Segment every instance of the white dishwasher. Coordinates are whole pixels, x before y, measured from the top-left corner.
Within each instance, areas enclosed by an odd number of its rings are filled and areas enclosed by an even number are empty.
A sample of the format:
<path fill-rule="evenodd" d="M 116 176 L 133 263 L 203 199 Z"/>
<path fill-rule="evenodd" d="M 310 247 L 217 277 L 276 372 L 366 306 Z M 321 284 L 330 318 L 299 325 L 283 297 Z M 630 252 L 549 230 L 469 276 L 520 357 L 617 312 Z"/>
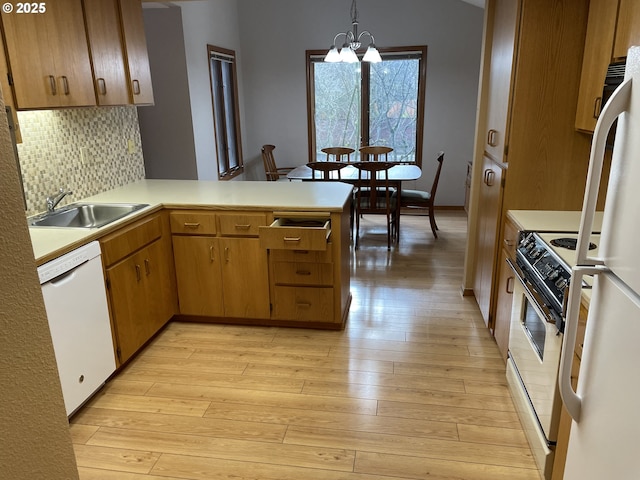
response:
<path fill-rule="evenodd" d="M 115 360 L 99 243 L 95 241 L 83 246 L 39 267 L 38 271 L 62 388 L 67 415 L 71 415 L 76 410 L 101 386 L 115 370 Z"/>

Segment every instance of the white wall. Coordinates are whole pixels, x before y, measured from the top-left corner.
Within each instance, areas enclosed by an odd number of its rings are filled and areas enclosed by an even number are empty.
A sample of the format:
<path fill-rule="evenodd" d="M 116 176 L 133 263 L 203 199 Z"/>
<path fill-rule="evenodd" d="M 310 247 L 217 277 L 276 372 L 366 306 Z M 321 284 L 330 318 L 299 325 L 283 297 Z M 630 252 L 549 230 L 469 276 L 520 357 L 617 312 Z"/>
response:
<path fill-rule="evenodd" d="M 424 172 L 422 178 L 410 187 L 429 189 L 434 175 L 436 153 L 443 149 L 446 153 L 436 204 L 441 205 L 462 205 L 464 201 L 464 184 L 467 162 L 472 159 L 484 10 L 467 3 L 452 0 L 361 0 L 358 4 L 360 28 L 372 31 L 378 46 L 427 45 L 427 77 L 423 160 Z M 245 102 L 244 157 L 247 179 L 265 178 L 259 153 L 261 144 L 272 143 L 277 146 L 276 159 L 281 164 L 306 164 L 308 151 L 305 55 L 306 49 L 328 49 L 336 33 L 350 28 L 350 0 L 238 0 L 244 83 L 241 90 Z"/>
<path fill-rule="evenodd" d="M 239 24 L 236 0 L 209 0 L 181 2 L 187 68 L 198 175 L 201 180 L 218 180 L 210 81 L 207 53 L 207 44 L 235 50 L 239 62 L 241 61 Z M 242 94 L 240 94 L 240 105 L 242 113 Z M 242 82 L 242 77 L 239 69 L 239 82 Z"/>

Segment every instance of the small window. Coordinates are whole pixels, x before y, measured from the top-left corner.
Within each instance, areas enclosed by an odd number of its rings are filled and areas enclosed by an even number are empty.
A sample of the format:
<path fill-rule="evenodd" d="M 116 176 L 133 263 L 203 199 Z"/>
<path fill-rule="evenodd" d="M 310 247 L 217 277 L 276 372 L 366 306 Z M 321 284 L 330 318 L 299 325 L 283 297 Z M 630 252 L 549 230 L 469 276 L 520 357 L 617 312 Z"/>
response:
<path fill-rule="evenodd" d="M 243 172 L 243 168 L 239 114 L 235 51 L 207 45 L 209 61 L 209 67 L 212 97 L 214 124 L 218 169 L 218 176 L 220 180 L 228 180 Z"/>

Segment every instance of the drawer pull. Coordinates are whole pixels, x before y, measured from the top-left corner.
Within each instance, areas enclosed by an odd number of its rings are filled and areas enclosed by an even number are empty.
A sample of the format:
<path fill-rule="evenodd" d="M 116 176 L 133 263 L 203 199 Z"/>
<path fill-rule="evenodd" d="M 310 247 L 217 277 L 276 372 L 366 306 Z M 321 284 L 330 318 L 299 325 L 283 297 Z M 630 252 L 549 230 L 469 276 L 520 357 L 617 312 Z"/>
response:
<path fill-rule="evenodd" d="M 296 306 L 298 307 L 305 308 L 310 308 L 312 306 L 311 303 L 305 302 L 296 302 Z"/>
<path fill-rule="evenodd" d="M 504 241 L 505 246 L 510 247 L 514 246 L 515 244 L 516 243 L 512 240 L 506 238 L 502 241 Z"/>
<path fill-rule="evenodd" d="M 296 275 L 302 275 L 307 276 L 311 275 L 311 272 L 308 270 L 297 270 L 296 273 Z"/>
<path fill-rule="evenodd" d="M 201 223 L 197 222 L 184 222 L 184 227 L 189 228 L 195 229 L 199 227 Z"/>
<path fill-rule="evenodd" d="M 235 228 L 239 230 L 249 230 L 251 226 L 251 224 L 235 224 Z"/>
<path fill-rule="evenodd" d="M 301 241 L 301 237 L 285 237 L 283 238 L 284 242 L 299 242 Z"/>

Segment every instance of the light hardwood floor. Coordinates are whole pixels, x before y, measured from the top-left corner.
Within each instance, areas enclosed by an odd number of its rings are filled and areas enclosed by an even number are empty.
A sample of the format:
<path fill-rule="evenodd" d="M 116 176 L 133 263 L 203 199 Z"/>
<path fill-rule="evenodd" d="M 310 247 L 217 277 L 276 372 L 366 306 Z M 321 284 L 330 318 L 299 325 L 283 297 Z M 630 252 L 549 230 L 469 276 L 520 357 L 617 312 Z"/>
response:
<path fill-rule="evenodd" d="M 352 281 L 353 302 L 345 331 L 229 326 L 172 322 L 138 357 L 70 421 L 81 480 L 112 480 L 223 479 L 246 480 L 391 480 L 395 479 L 538 480 L 539 476 L 511 400 L 497 346 L 485 328 L 474 298 L 460 296 L 467 219 L 463 212 L 438 212 L 439 238 L 434 240 L 426 217 L 403 216 L 401 245 L 387 252 L 383 222 L 366 216 L 361 226 L 361 247 L 353 256 Z"/>

